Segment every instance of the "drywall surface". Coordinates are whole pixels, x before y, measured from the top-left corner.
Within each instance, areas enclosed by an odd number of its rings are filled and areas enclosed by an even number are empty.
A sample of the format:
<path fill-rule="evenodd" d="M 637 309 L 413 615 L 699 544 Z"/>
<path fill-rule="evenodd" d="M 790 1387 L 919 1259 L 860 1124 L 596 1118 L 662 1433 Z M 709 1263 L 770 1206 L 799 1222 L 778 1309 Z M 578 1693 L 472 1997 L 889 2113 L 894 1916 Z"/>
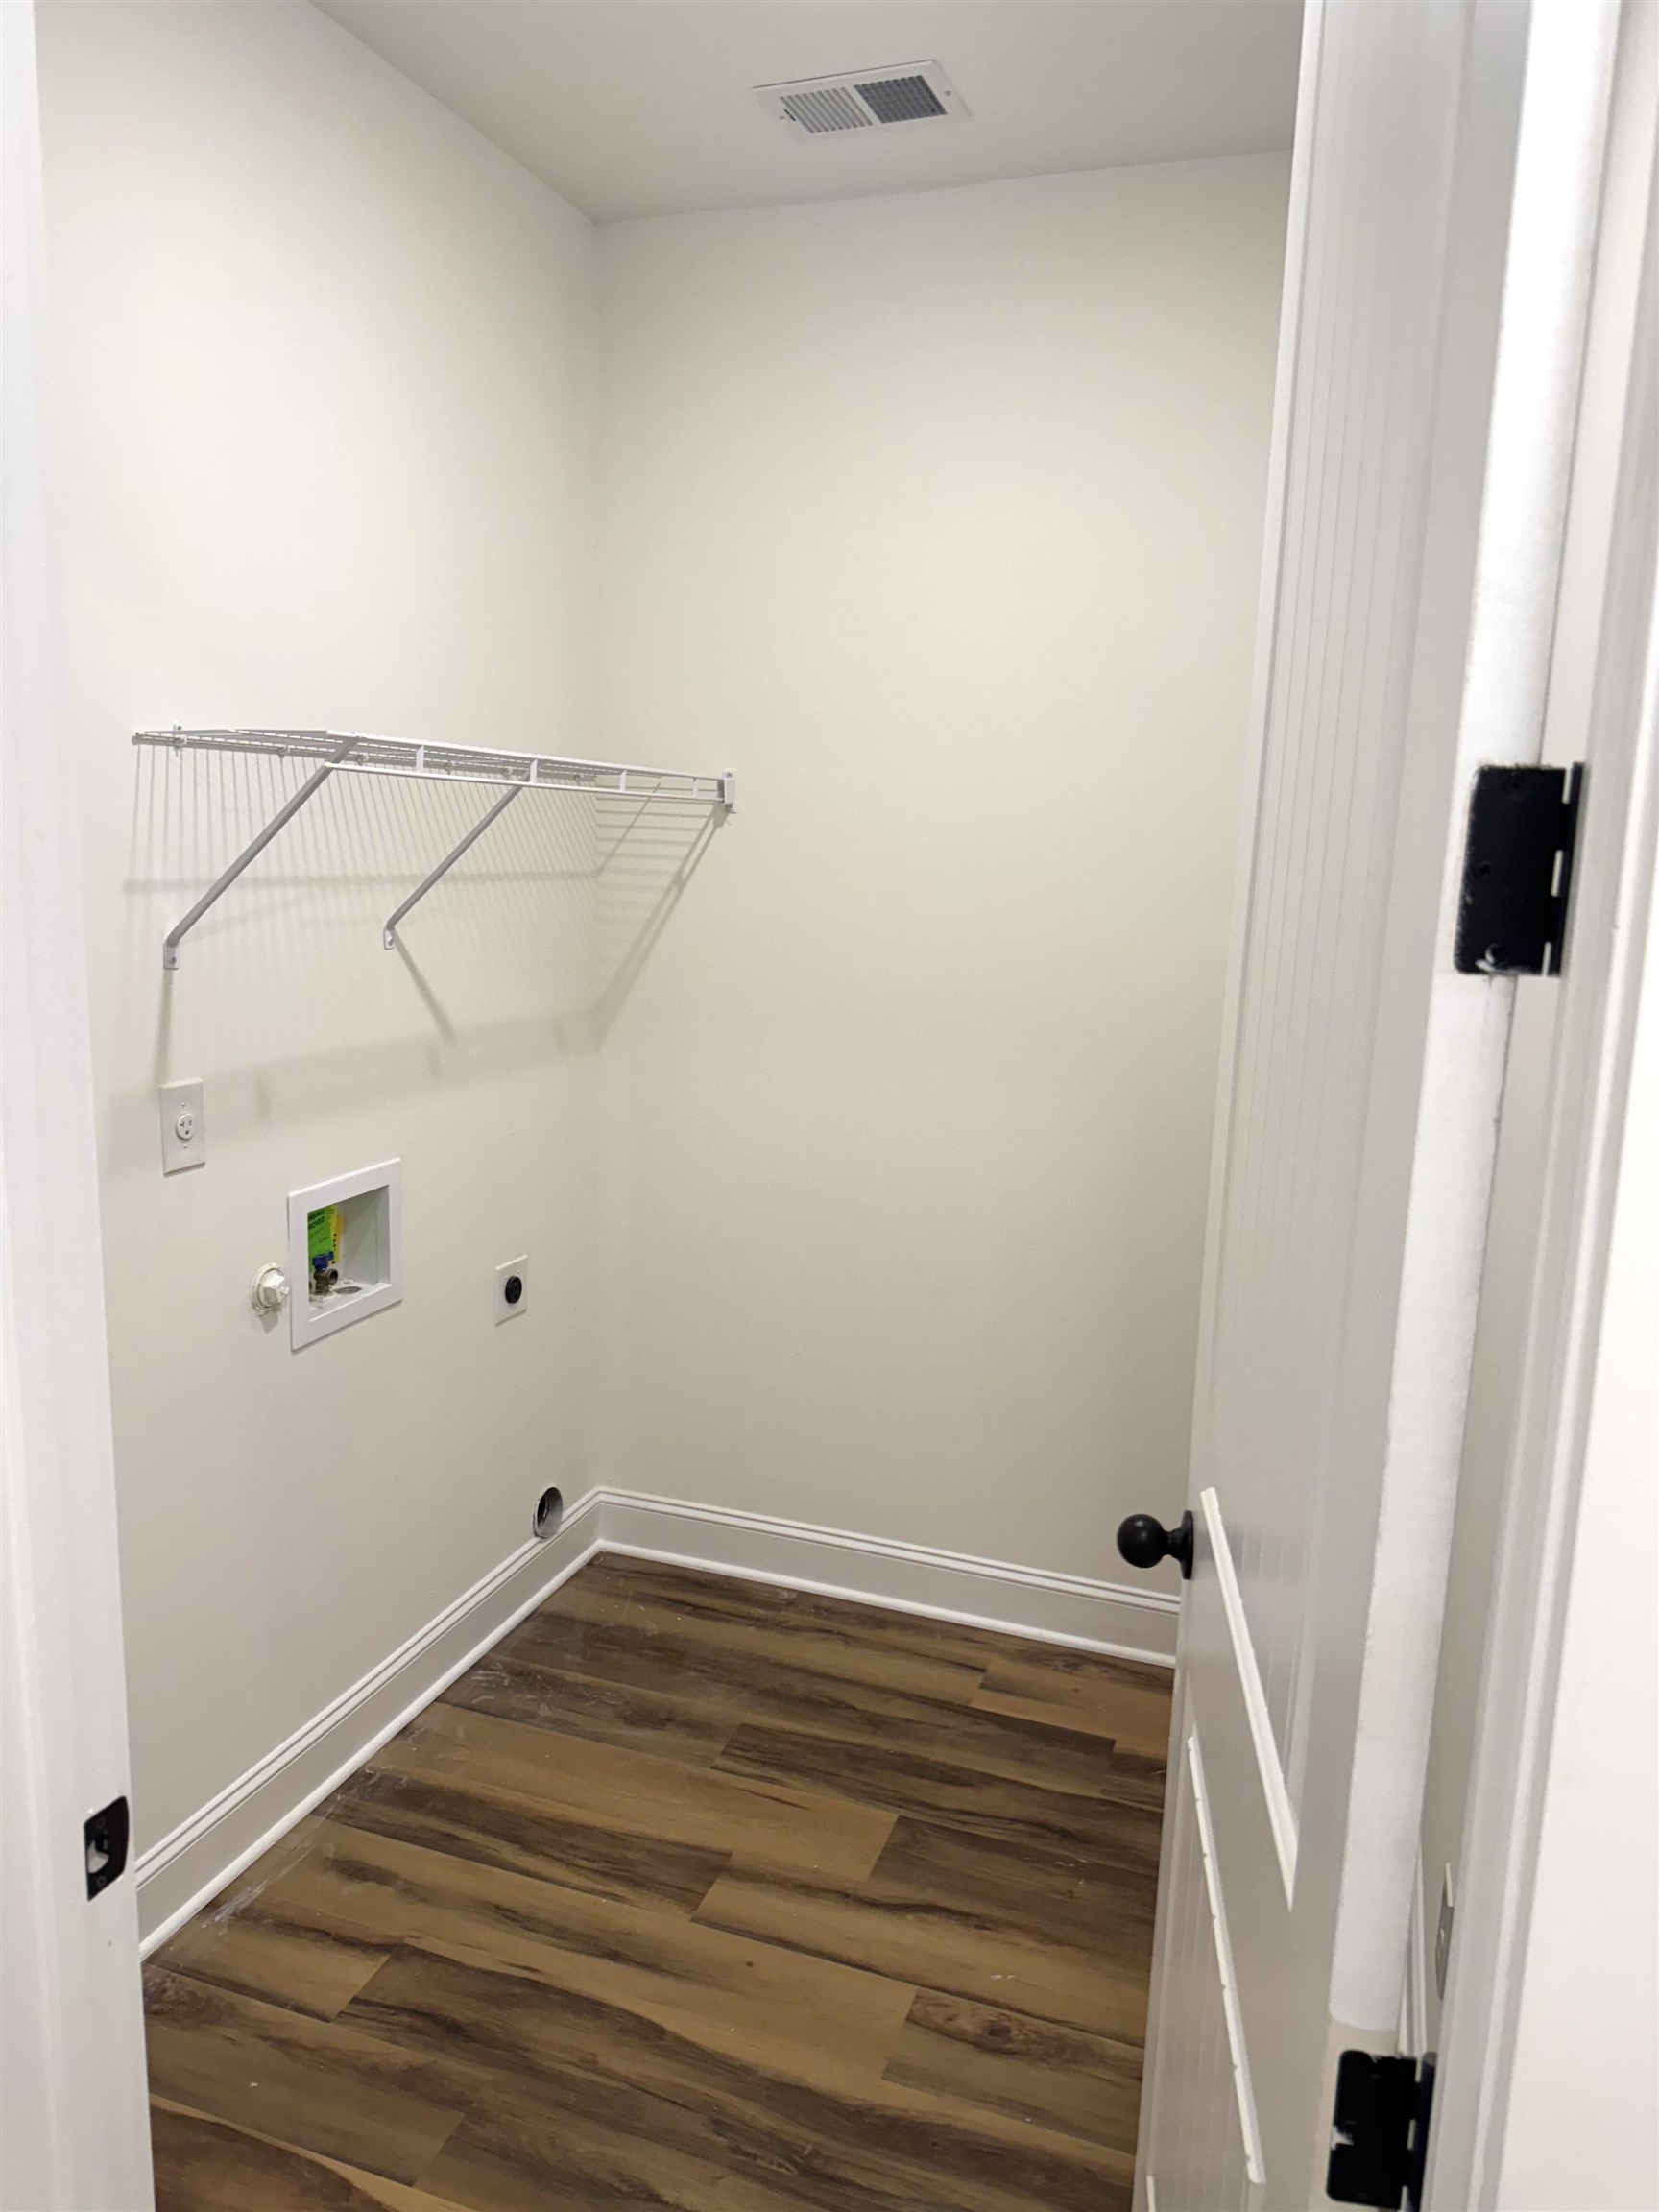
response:
<path fill-rule="evenodd" d="M 82 5 L 41 10 L 51 279 L 57 312 L 65 659 L 80 752 L 138 1844 L 156 1841 L 335 1698 L 523 1542 L 541 1487 L 583 1488 L 589 1346 L 594 826 L 574 802 L 526 798 L 405 926 L 403 952 L 382 950 L 379 924 L 493 795 L 339 777 L 185 942 L 178 974 L 163 981 L 160 938 L 301 776 L 279 765 L 133 751 L 139 726 L 324 725 L 527 749 L 589 751 L 595 252 L 587 221 L 305 5 Z M 287 1190 L 394 1156 L 403 1163 L 405 1301 L 299 1354 L 248 1301 L 255 1266 L 282 1257 Z M 207 1165 L 162 1179 L 156 1083 L 204 1080 Z M 527 1251 L 532 1290 L 524 1317 L 495 1325 L 493 1269 Z"/>
<path fill-rule="evenodd" d="M 672 750 L 739 773 L 739 811 L 682 900 L 600 1056 L 606 1479 L 619 1485 L 1123 1581 L 1114 1526 L 1131 1508 L 1178 1516 L 1185 1484 L 1207 1179 L 1254 633 L 1287 175 L 1278 156 L 1068 176 L 879 201 L 621 223 L 601 231 L 604 340 L 601 679 L 608 744 L 629 757 Z"/>

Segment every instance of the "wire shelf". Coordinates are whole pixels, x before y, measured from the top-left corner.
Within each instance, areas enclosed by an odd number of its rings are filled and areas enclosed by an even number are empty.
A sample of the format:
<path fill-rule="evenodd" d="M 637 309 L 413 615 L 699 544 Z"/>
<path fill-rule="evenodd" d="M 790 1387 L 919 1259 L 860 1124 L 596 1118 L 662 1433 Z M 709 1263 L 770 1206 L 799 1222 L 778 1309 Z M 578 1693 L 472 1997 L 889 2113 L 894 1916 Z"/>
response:
<path fill-rule="evenodd" d="M 387 950 L 394 948 L 397 925 L 514 801 L 528 790 L 620 797 L 644 803 L 659 800 L 709 805 L 722 824 L 735 808 L 735 778 L 730 773 L 690 772 L 456 745 L 421 744 L 379 734 L 327 730 L 218 729 L 174 729 L 134 732 L 132 744 L 183 751 L 250 754 L 310 761 L 314 772 L 164 938 L 163 970 L 176 971 L 182 938 L 335 772 L 493 787 L 503 794 L 383 924 L 382 940 Z"/>
<path fill-rule="evenodd" d="M 604 792 L 639 797 L 671 797 L 733 806 L 732 775 L 690 772 L 455 745 L 420 744 L 385 735 L 332 730 L 203 729 L 136 731 L 132 743 L 176 750 L 254 754 L 320 762 L 346 772 L 556 790 Z"/>

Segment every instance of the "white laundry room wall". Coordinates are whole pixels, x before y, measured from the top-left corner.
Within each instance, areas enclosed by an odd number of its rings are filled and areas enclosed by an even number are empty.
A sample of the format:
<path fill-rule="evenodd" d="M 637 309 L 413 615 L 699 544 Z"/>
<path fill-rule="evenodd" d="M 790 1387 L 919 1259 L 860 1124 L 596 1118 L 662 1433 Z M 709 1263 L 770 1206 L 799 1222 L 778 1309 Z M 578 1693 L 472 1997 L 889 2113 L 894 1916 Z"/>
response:
<path fill-rule="evenodd" d="M 178 974 L 163 979 L 160 938 L 300 777 L 282 764 L 134 751 L 130 733 L 150 726 L 331 726 L 526 750 L 589 752 L 595 303 L 593 229 L 525 172 L 309 6 L 54 3 L 40 19 L 69 709 L 80 753 L 137 1840 L 150 1848 L 304 1726 L 523 1544 L 542 1486 L 581 1490 L 590 1443 L 594 884 L 586 802 L 527 797 L 405 926 L 403 952 L 382 950 L 379 923 L 493 796 L 338 777 L 184 943 Z M 255 1266 L 282 1257 L 286 1192 L 396 1156 L 403 1165 L 405 1300 L 300 1353 L 249 1305 Z M 156 1084 L 204 1080 L 207 1164 L 162 1179 Z M 495 1325 L 494 1268 L 527 1252 L 531 1296 L 523 1318 Z"/>
<path fill-rule="evenodd" d="M 1286 180 L 1282 156 L 1175 164 L 756 213 L 593 226 L 314 10 L 292 0 L 47 0 L 41 26 L 67 711 L 79 749 L 141 1898 L 152 1930 L 211 1886 L 420 1687 L 397 1654 L 515 1557 L 541 1489 L 611 1487 L 1119 1582 L 1111 1531 L 1124 1510 L 1179 1511 L 1260 544 Z M 573 799 L 522 800 L 382 950 L 380 922 L 489 802 L 470 792 L 337 777 L 160 970 L 161 936 L 301 777 L 295 765 L 132 748 L 135 728 L 332 727 L 740 772 L 739 813 L 705 850 L 696 814 L 594 815 Z M 247 1298 L 255 1267 L 282 1256 L 286 1193 L 395 1156 L 403 1173 L 405 1299 L 298 1355 Z M 157 1085 L 204 1081 L 206 1165 L 163 1178 Z M 529 1254 L 529 1310 L 497 1325 L 495 1267 Z"/>
<path fill-rule="evenodd" d="M 661 745 L 738 775 L 738 814 L 688 886 L 600 1056 L 606 1479 L 625 1488 L 1122 1584 L 1113 1530 L 1130 1509 L 1179 1516 L 1185 1482 L 1219 1022 L 1240 805 L 1287 191 L 1287 157 L 1258 156 L 1141 167 L 811 206 L 632 221 L 604 227 L 601 685 L 607 743 L 623 757 Z"/>

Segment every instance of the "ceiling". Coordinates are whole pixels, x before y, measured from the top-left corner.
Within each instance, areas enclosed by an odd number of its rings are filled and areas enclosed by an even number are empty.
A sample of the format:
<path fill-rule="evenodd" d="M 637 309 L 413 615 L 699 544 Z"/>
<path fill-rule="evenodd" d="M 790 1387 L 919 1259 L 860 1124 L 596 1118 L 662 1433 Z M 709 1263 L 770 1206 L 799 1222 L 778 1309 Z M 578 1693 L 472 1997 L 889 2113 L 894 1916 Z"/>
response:
<path fill-rule="evenodd" d="M 335 20 L 595 220 L 860 196 L 1118 165 L 1266 151 L 1290 145 L 1300 27 L 1300 0 L 315 0 Z M 762 110 L 751 88 L 770 82 L 929 59 L 944 64 L 971 115 L 821 139 L 799 140 Z"/>

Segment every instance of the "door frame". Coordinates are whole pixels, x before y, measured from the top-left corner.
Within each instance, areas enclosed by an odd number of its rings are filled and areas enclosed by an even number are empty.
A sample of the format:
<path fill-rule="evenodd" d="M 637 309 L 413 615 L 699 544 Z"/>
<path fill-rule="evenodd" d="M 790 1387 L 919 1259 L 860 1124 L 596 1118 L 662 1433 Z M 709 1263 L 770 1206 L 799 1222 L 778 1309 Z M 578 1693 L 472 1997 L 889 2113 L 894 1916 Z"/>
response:
<path fill-rule="evenodd" d="M 1654 900 L 1659 835 L 1659 12 L 1650 0 L 1624 0 L 1610 114 L 1585 396 L 1586 422 L 1616 441 L 1606 487 L 1605 603 L 1561 612 L 1589 668 L 1589 745 L 1572 923 L 1553 1047 L 1538 1236 L 1474 1743 L 1425 2202 L 1434 2212 L 1591 2203 L 1611 2208 L 1649 2206 L 1659 2176 L 1646 2113 L 1656 2070 L 1653 1900 L 1658 1897 L 1659 1653 L 1651 1601 L 1658 1431 L 1651 1348 L 1659 1339 L 1659 908 Z M 1582 755 L 1584 727 L 1562 734 Z"/>
<path fill-rule="evenodd" d="M 42 417 L 45 265 L 34 8 L 0 4 L 0 1752 L 5 1783 L 0 1792 L 0 2204 L 6 2212 L 147 2212 L 153 2201 L 135 1889 L 132 1870 L 89 1897 L 84 1822 L 131 1791 L 85 954 L 74 824 L 74 776 L 60 706 Z"/>

